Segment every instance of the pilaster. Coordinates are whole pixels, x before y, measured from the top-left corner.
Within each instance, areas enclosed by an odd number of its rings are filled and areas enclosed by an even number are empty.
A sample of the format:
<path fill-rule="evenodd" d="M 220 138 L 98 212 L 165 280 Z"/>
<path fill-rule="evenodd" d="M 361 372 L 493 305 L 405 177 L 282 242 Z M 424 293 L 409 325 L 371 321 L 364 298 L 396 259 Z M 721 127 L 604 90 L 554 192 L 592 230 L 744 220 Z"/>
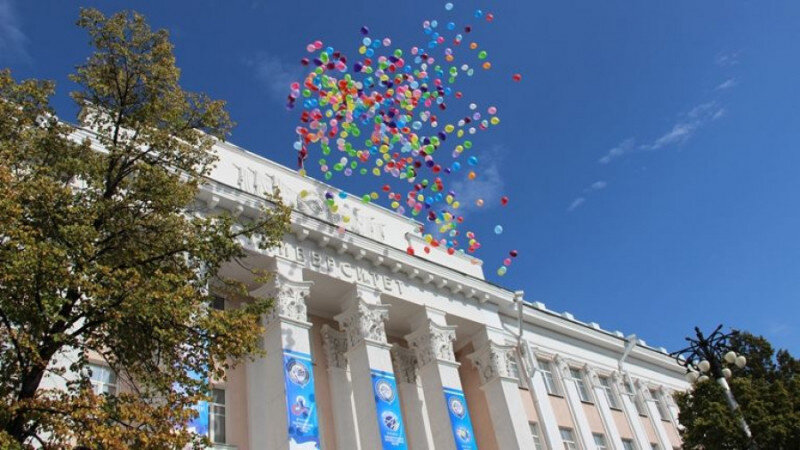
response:
<path fill-rule="evenodd" d="M 587 367 L 587 374 L 593 390 L 595 399 L 601 418 L 612 448 L 622 450 L 623 446 L 621 436 L 614 420 L 606 394 L 605 389 L 600 382 L 599 377 L 595 369 L 591 367 Z"/>
<path fill-rule="evenodd" d="M 276 258 L 273 277 L 269 282 L 250 292 L 251 297 L 273 299 L 273 306 L 261 319 L 265 330 L 262 340 L 264 355 L 246 364 L 248 400 L 249 439 L 251 447 L 269 450 L 286 450 L 299 443 L 320 441 L 316 405 L 313 405 L 314 382 L 309 331 L 311 325 L 307 320 L 306 299 L 313 283 L 302 280 L 302 269 L 283 259 Z"/>
<path fill-rule="evenodd" d="M 380 292 L 370 287 L 356 284 L 345 304 L 344 312 L 334 317 L 346 334 L 348 347 L 347 356 L 351 376 L 360 445 L 362 449 L 392 448 L 406 442 L 404 421 L 402 417 L 390 352 L 391 347 L 387 342 L 384 323 L 388 317 L 388 307 L 380 304 Z"/>
<path fill-rule="evenodd" d="M 559 375 L 563 381 L 566 400 L 576 429 L 577 438 L 581 441 L 580 448 L 592 448 L 594 445 L 594 440 L 589 423 L 583 408 L 583 403 L 580 397 L 575 383 L 570 372 L 570 367 L 567 361 L 558 355 L 553 359 Z"/>
<path fill-rule="evenodd" d="M 413 350 L 396 345 L 392 345 L 391 354 L 395 373 L 397 377 L 398 389 L 402 403 L 407 432 L 410 448 L 417 450 L 435 449 L 430 420 L 423 391 L 419 381 L 418 373 L 417 358 Z"/>
<path fill-rule="evenodd" d="M 626 417 L 635 437 L 638 448 L 648 448 L 650 443 L 643 425 L 635 403 L 637 401 L 636 396 L 636 389 L 633 385 L 628 375 L 617 372 L 615 372 L 613 378 L 621 394 L 620 396 Z"/>
<path fill-rule="evenodd" d="M 520 395 L 518 382 L 511 369 L 511 358 L 514 358 L 514 346 L 498 343 L 499 339 L 498 333 L 491 330 L 487 330 L 475 337 L 473 342 L 480 346 L 477 351 L 468 356 L 477 369 L 482 384 L 481 388 L 486 396 L 491 420 L 499 448 L 506 449 L 534 449 L 534 444 L 527 418 Z"/>
<path fill-rule="evenodd" d="M 327 362 L 327 368 L 333 411 L 333 418 L 337 448 L 356 450 L 361 448 L 358 439 L 358 424 L 356 420 L 354 396 L 346 357 L 347 347 L 347 339 L 345 333 L 338 331 L 327 325 L 323 325 L 321 332 L 323 347 Z"/>

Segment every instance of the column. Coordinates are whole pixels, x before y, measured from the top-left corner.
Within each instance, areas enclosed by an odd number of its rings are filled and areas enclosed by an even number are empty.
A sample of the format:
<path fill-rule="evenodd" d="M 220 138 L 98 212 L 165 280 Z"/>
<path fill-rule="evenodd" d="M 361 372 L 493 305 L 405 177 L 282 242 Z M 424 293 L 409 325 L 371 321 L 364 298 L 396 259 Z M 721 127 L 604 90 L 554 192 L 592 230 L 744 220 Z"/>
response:
<path fill-rule="evenodd" d="M 358 426 L 355 415 L 355 408 L 352 387 L 346 359 L 347 343 L 345 333 L 338 331 L 325 324 L 321 330 L 324 351 L 326 355 L 328 376 L 333 412 L 333 420 L 336 437 L 337 449 L 360 449 L 358 438 Z"/>
<path fill-rule="evenodd" d="M 346 304 L 343 312 L 335 317 L 347 335 L 348 347 L 347 357 L 350 369 L 360 444 L 362 449 L 407 449 L 404 427 L 390 353 L 391 346 L 387 343 L 384 322 L 388 316 L 388 307 L 380 304 L 380 291 L 357 283 Z"/>
<path fill-rule="evenodd" d="M 650 442 L 642 423 L 636 406 L 634 402 L 636 402 L 636 397 L 635 389 L 628 375 L 615 372 L 613 378 L 619 390 L 623 394 L 620 396 L 622 403 L 623 409 L 630 425 L 637 443 L 637 448 L 645 449 L 650 447 Z"/>
<path fill-rule="evenodd" d="M 423 391 L 435 449 L 439 450 L 476 449 L 474 433 L 458 371 L 459 365 L 455 359 L 452 343 L 455 339 L 455 327 L 447 325 L 444 312 L 427 307 L 412 320 L 413 332 L 405 336 L 410 348 L 414 350 L 419 368 L 419 376 Z"/>
<path fill-rule="evenodd" d="M 593 368 L 589 367 L 587 373 L 592 386 L 596 402 L 601 418 L 612 448 L 623 450 L 622 440 L 613 417 L 607 397 L 605 389 L 601 384 L 597 373 Z"/>
<path fill-rule="evenodd" d="M 539 364 L 534 351 L 527 342 L 523 342 L 525 355 L 527 362 L 526 366 L 528 373 L 527 385 L 530 393 L 532 393 L 534 405 L 536 409 L 538 417 L 540 421 L 539 425 L 546 443 L 546 447 L 552 449 L 559 449 L 563 447 L 563 443 L 553 409 L 549 399 L 549 394 L 546 387 L 543 374 L 539 369 Z"/>
<path fill-rule="evenodd" d="M 313 370 L 310 357 L 311 348 L 305 300 L 309 293 L 312 283 L 302 281 L 302 268 L 278 256 L 276 260 L 273 280 L 250 292 L 253 297 L 274 299 L 273 307 L 262 319 L 265 331 L 262 341 L 265 355 L 246 364 L 248 401 L 249 441 L 252 448 L 271 450 L 287 450 L 304 444 L 311 445 L 319 443 L 319 431 L 314 392 Z"/>
<path fill-rule="evenodd" d="M 672 444 L 667 434 L 662 421 L 662 416 L 657 404 L 659 398 L 653 395 L 653 394 L 647 386 L 642 384 L 640 387 L 645 396 L 645 403 L 648 409 L 648 413 L 656 433 L 661 449 L 668 449 L 672 448 Z M 664 417 L 664 419 L 669 419 L 669 417 Z"/>
<path fill-rule="evenodd" d="M 481 387 L 486 396 L 491 420 L 499 448 L 525 450 L 534 448 L 534 444 L 526 414 L 521 400 L 518 383 L 512 372 L 510 362 L 513 357 L 514 347 L 497 343 L 502 341 L 499 332 L 487 329 L 473 339 L 473 343 L 479 349 L 468 356 L 479 372 Z"/>
<path fill-rule="evenodd" d="M 409 443 L 411 450 L 435 450 L 433 438 L 430 427 L 430 422 L 422 389 L 418 381 L 417 369 L 417 359 L 413 351 L 395 344 L 392 348 L 391 353 L 398 384 L 398 390 L 403 405 L 403 409 Z"/>
<path fill-rule="evenodd" d="M 577 388 L 570 372 L 570 367 L 565 359 L 557 355 L 554 360 L 555 365 L 563 381 L 562 384 L 564 387 L 566 400 L 575 426 L 577 438 L 581 441 L 580 448 L 593 448 L 594 444 L 594 440 Z"/>

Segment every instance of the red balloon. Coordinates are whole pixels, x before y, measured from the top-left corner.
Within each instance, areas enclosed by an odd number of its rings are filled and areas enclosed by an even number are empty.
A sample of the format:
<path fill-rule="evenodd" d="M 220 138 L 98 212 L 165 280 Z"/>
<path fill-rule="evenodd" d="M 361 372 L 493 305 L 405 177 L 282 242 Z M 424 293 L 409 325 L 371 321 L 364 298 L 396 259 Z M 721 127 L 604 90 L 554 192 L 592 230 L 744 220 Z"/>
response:
<path fill-rule="evenodd" d="M 409 246 L 407 249 L 407 252 L 408 254 L 413 256 L 414 255 L 414 251 L 413 247 Z"/>
<path fill-rule="evenodd" d="M 517 257 L 518 255 L 518 254 L 517 250 L 511 250 L 509 253 L 510 256 L 513 257 Z"/>
<path fill-rule="evenodd" d="M 507 205 L 509 200 L 507 196 L 503 196 L 501 199 L 501 203 L 503 206 Z"/>
<path fill-rule="evenodd" d="M 517 82 L 521 81 L 522 75 L 518 73 L 514 73 L 516 74 L 513 74 L 512 79 Z"/>

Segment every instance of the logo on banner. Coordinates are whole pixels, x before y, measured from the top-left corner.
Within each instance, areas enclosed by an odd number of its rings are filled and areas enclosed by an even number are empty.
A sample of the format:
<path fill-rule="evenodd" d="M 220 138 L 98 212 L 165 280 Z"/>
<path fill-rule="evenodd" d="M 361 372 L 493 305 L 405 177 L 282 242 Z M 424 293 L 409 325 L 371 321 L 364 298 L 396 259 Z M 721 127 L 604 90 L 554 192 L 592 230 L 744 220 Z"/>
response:
<path fill-rule="evenodd" d="M 449 404 L 450 410 L 455 416 L 459 418 L 463 418 L 466 412 L 466 409 L 463 402 L 459 398 L 455 397 L 451 397 Z"/>
<path fill-rule="evenodd" d="M 394 402 L 395 394 L 394 389 L 390 383 L 384 379 L 380 379 L 376 384 L 376 390 L 380 399 L 385 402 L 390 403 Z"/>
<path fill-rule="evenodd" d="M 288 374 L 290 381 L 299 386 L 304 387 L 308 382 L 310 378 L 310 373 L 307 367 L 303 362 L 294 359 L 289 362 L 287 369 Z"/>

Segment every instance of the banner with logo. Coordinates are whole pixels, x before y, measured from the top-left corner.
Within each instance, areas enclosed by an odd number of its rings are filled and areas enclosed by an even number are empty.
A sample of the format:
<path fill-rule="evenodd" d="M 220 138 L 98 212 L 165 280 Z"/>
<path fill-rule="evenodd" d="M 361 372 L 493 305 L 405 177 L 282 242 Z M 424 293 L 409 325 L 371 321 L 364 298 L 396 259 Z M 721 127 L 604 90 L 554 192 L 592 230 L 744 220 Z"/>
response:
<path fill-rule="evenodd" d="M 289 448 L 293 450 L 313 450 L 320 449 L 318 415 L 314 390 L 314 380 L 310 355 L 285 349 L 283 356 L 288 418 Z"/>
<path fill-rule="evenodd" d="M 371 374 L 377 412 L 377 418 L 381 435 L 382 449 L 387 450 L 408 450 L 408 445 L 406 440 L 400 405 L 395 378 L 393 373 L 372 369 Z"/>
<path fill-rule="evenodd" d="M 457 389 L 445 388 L 444 395 L 448 408 L 452 430 L 454 437 L 457 450 L 477 450 L 473 429 L 466 402 L 465 397 L 463 392 Z"/>

